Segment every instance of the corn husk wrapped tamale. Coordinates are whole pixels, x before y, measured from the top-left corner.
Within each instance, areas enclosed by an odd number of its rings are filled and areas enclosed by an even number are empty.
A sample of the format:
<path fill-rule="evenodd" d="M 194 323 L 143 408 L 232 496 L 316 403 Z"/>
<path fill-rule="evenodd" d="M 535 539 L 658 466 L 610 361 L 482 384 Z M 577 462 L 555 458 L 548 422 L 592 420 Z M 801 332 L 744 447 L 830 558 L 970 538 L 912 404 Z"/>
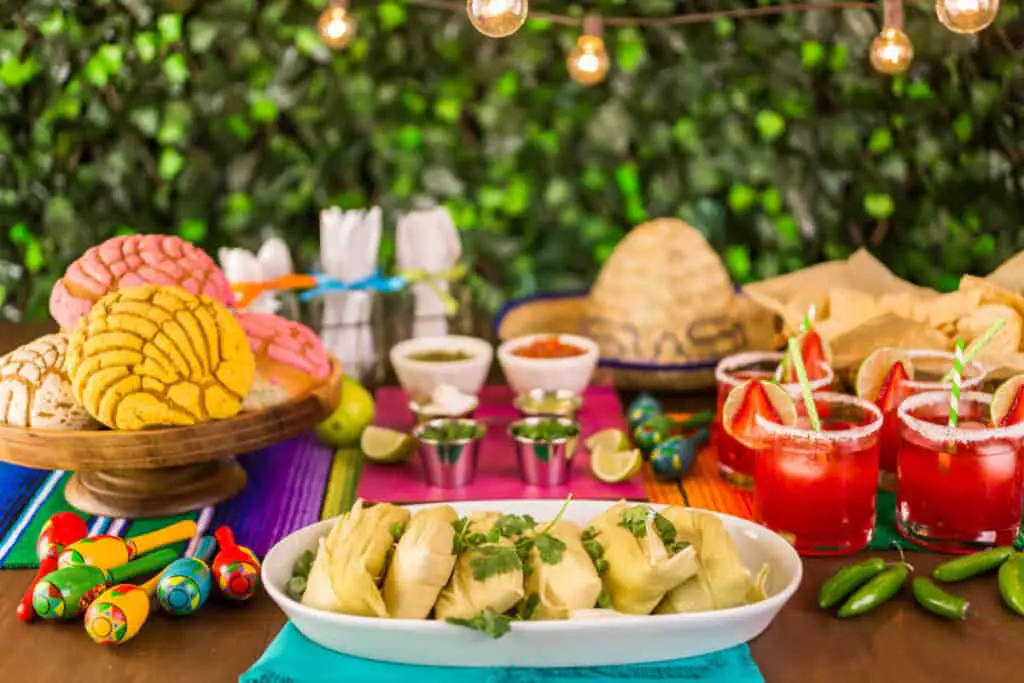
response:
<path fill-rule="evenodd" d="M 455 531 L 453 523 L 459 518 L 453 508 L 447 505 L 439 505 L 421 511 L 414 515 L 396 547 L 384 582 L 383 595 L 389 616 L 393 618 L 424 619 L 428 617 L 441 591 L 451 577 L 456 559 L 453 546 Z"/>
<path fill-rule="evenodd" d="M 535 542 L 529 553 L 527 561 L 530 570 L 526 577 L 526 592 L 528 600 L 536 594 L 536 606 L 530 618 L 540 620 L 568 619 L 570 612 L 593 609 L 602 590 L 602 582 L 591 558 L 582 544 L 582 529 L 570 521 L 556 521 L 549 529 L 546 523 L 537 524 L 539 535 L 535 537 Z M 542 540 L 545 535 L 556 541 Z"/>
<path fill-rule="evenodd" d="M 658 516 L 651 515 L 647 506 L 640 505 L 633 507 L 620 501 L 592 521 L 590 526 L 603 549 L 603 556 L 608 566 L 601 578 L 615 611 L 631 614 L 650 614 L 666 594 L 696 574 L 698 569 L 695 548 L 674 542 L 674 526 Z M 670 542 L 667 547 L 663 534 Z"/>
<path fill-rule="evenodd" d="M 486 540 L 464 549 L 459 553 L 451 579 L 441 592 L 435 606 L 435 616 L 438 620 L 451 619 L 470 620 L 487 610 L 501 615 L 516 606 L 524 596 L 522 562 L 511 539 L 494 535 Z M 496 521 L 503 516 L 499 513 L 473 513 L 469 518 L 465 535 L 457 527 L 457 542 L 463 537 L 486 536 L 493 530 Z"/>
<path fill-rule="evenodd" d="M 698 568 L 697 574 L 679 586 L 668 592 L 655 611 L 660 614 L 706 611 L 735 607 L 763 600 L 765 596 L 764 585 L 767 579 L 767 565 L 761 570 L 756 580 L 752 580 L 749 573 L 740 560 L 737 548 L 721 520 L 716 516 L 696 510 L 673 506 L 663 509 L 661 513 L 676 529 L 677 539 L 689 542 L 696 548 Z"/>
<path fill-rule="evenodd" d="M 302 603 L 311 607 L 358 616 L 387 617 L 388 611 L 378 586 L 385 572 L 389 554 L 394 543 L 393 526 L 404 527 L 410 516 L 408 510 L 385 503 L 364 507 L 361 500 L 356 502 L 351 511 L 340 516 L 326 539 L 320 539 L 318 552 L 311 569 Z"/>

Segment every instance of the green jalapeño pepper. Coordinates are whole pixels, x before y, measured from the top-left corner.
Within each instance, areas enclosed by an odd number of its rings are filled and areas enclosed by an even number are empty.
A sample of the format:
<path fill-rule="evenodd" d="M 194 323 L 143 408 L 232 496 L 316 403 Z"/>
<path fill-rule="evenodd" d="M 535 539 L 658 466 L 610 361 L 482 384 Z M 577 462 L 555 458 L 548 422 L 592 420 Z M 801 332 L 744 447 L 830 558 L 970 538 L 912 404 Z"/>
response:
<path fill-rule="evenodd" d="M 930 579 L 926 577 L 915 577 L 912 582 L 912 593 L 917 603 L 926 610 L 938 616 L 950 619 L 966 619 L 969 602 L 961 597 L 949 594 L 940 588 Z"/>
<path fill-rule="evenodd" d="M 944 583 L 961 581 L 991 570 L 998 568 L 1009 558 L 1013 551 L 1012 547 L 1006 546 L 967 555 L 939 564 L 933 571 L 932 576 L 936 581 Z"/>
<path fill-rule="evenodd" d="M 1007 607 L 1019 615 L 1024 616 L 1024 553 L 1014 553 L 1005 563 L 1001 565 L 998 574 L 998 583 L 1000 594 Z"/>
<path fill-rule="evenodd" d="M 901 563 L 891 566 L 873 578 L 854 592 L 852 596 L 844 603 L 838 612 L 838 617 L 843 618 L 855 617 L 869 612 L 891 599 L 902 587 L 909 575 L 910 569 L 908 565 Z"/>
<path fill-rule="evenodd" d="M 819 607 L 826 609 L 830 608 L 842 601 L 854 591 L 886 569 L 885 561 L 880 558 L 870 558 L 870 559 L 842 568 L 823 584 L 819 592 L 818 601 Z"/>

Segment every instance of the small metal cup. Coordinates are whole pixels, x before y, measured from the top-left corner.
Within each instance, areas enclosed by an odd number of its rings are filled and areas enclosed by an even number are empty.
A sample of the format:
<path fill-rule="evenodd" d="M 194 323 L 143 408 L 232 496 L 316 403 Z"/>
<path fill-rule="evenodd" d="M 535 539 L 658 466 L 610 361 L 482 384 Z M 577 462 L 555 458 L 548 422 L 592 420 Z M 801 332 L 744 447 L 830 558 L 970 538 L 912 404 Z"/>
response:
<path fill-rule="evenodd" d="M 509 429 L 509 434 L 515 442 L 518 465 L 521 477 L 527 485 L 543 487 L 563 486 L 570 477 L 572 461 L 579 438 L 579 424 L 573 420 L 565 418 L 537 417 L 528 417 L 512 424 Z M 556 420 L 560 425 L 576 427 L 577 436 L 565 437 L 549 440 L 536 440 L 517 435 L 517 427 L 534 426 L 552 419 Z"/>
<path fill-rule="evenodd" d="M 485 432 L 483 425 L 476 420 L 468 419 L 440 418 L 419 424 L 412 433 L 419 443 L 419 452 L 426 480 L 428 485 L 441 488 L 457 488 L 464 487 L 472 483 L 476 473 L 479 443 Z M 424 433 L 431 427 L 443 427 L 453 423 L 474 427 L 477 431 L 474 437 L 450 441 L 441 441 L 425 438 Z"/>
<path fill-rule="evenodd" d="M 516 396 L 513 402 L 514 407 L 523 415 L 528 417 L 535 416 L 545 416 L 562 417 L 575 420 L 576 415 L 582 406 L 582 398 L 574 392 L 567 390 L 552 390 L 535 389 Z M 563 404 L 555 410 L 544 410 L 538 407 L 544 400 L 557 401 Z"/>

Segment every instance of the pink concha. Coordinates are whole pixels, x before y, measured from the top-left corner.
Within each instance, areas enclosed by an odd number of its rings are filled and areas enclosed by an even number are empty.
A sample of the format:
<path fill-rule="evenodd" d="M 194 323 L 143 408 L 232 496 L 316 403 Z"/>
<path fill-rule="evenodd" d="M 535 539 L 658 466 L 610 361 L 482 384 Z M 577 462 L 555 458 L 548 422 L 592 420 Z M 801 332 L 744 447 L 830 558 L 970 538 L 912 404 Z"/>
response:
<path fill-rule="evenodd" d="M 50 314 L 64 329 L 73 329 L 80 318 L 90 310 L 94 302 L 108 292 L 122 287 L 150 284 L 178 286 L 194 294 L 203 294 L 228 306 L 234 306 L 235 300 L 229 282 L 215 262 L 201 249 L 175 236 L 157 235 L 132 235 L 112 238 L 88 250 L 78 259 L 70 265 L 64 276 L 53 288 L 50 301 Z"/>
<path fill-rule="evenodd" d="M 247 335 L 252 351 L 257 357 L 264 356 L 272 360 L 295 368 L 318 381 L 326 379 L 330 375 L 331 367 L 327 353 L 320 340 L 313 331 L 304 325 L 272 314 L 251 312 L 239 312 L 236 316 Z"/>

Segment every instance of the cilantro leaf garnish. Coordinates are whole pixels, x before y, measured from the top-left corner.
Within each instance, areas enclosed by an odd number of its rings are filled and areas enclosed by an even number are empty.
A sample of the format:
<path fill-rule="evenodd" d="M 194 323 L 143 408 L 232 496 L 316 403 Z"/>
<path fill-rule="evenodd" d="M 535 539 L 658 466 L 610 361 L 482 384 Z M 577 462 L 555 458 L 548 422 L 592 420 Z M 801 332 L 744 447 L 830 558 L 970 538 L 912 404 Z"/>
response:
<path fill-rule="evenodd" d="M 690 542 L 685 541 L 677 541 L 667 548 L 670 555 L 674 555 L 691 546 Z"/>
<path fill-rule="evenodd" d="M 547 532 L 542 532 L 535 537 L 535 545 L 538 551 L 541 562 L 545 564 L 555 565 L 560 563 L 567 548 L 566 544 L 560 539 Z"/>
<path fill-rule="evenodd" d="M 509 632 L 512 619 L 506 615 L 498 613 L 490 608 L 488 608 L 470 619 L 450 618 L 446 619 L 447 623 L 468 628 L 482 632 L 495 640 Z"/>
<path fill-rule="evenodd" d="M 613 608 L 613 605 L 610 596 L 606 588 L 602 588 L 597 599 L 597 607 L 604 609 L 609 609 Z"/>
<path fill-rule="evenodd" d="M 396 522 L 391 525 L 390 529 L 390 533 L 395 543 L 399 541 L 404 533 L 405 529 L 404 525 L 400 522 Z"/>
<path fill-rule="evenodd" d="M 540 602 L 539 594 L 535 593 L 530 593 L 518 606 L 516 619 L 523 621 L 527 621 L 532 619 Z"/>
<path fill-rule="evenodd" d="M 536 522 L 530 515 L 524 515 L 506 514 L 499 518 L 495 523 L 494 528 L 502 536 L 508 538 L 519 536 L 532 529 L 536 526 Z"/>
<path fill-rule="evenodd" d="M 475 555 L 470 562 L 474 580 L 482 582 L 492 577 L 523 569 L 523 564 L 514 546 L 506 546 L 494 544 L 479 545 L 474 550 Z"/>
<path fill-rule="evenodd" d="M 637 538 L 646 538 L 646 520 L 651 511 L 648 506 L 638 505 L 622 512 L 620 517 L 619 526 L 627 529 Z M 654 526 L 660 538 L 667 548 L 676 542 L 676 530 L 673 524 L 660 514 L 654 513 Z"/>
<path fill-rule="evenodd" d="M 470 521 L 468 517 L 464 517 L 451 522 L 455 531 L 455 535 L 453 541 L 453 554 L 459 554 L 468 549 L 469 545 L 467 541 L 469 533 Z"/>

